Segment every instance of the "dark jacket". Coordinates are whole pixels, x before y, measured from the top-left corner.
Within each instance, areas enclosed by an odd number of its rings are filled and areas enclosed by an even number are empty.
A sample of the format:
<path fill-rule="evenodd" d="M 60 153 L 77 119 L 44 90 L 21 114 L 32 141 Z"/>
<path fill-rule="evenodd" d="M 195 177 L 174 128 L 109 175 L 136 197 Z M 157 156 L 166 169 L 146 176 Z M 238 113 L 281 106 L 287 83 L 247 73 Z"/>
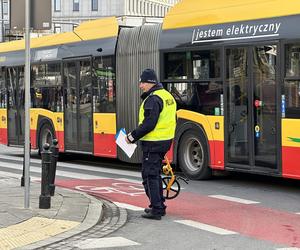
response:
<path fill-rule="evenodd" d="M 131 133 L 132 138 L 131 142 L 135 142 L 153 130 L 155 127 L 159 118 L 160 113 L 163 108 L 163 102 L 160 96 L 150 94 L 155 91 L 163 88 L 162 84 L 158 83 L 147 92 L 143 93 L 141 96 L 142 100 L 146 100 L 144 104 L 144 119 L 142 123 L 133 131 Z M 169 150 L 172 142 L 172 140 L 154 141 L 141 141 L 142 151 L 155 152 L 165 152 Z"/>

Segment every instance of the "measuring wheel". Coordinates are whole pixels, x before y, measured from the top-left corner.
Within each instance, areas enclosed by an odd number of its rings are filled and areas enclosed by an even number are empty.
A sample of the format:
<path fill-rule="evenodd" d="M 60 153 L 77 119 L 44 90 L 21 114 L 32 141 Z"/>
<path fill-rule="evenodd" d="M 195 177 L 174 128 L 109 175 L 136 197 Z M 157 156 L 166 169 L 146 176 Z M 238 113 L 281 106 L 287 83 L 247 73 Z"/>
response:
<path fill-rule="evenodd" d="M 165 199 L 173 199 L 178 196 L 178 195 L 180 191 L 180 186 L 179 182 L 175 179 L 171 186 L 169 188 L 169 185 L 171 181 L 171 176 L 167 176 L 162 178 L 163 191 L 163 195 Z"/>

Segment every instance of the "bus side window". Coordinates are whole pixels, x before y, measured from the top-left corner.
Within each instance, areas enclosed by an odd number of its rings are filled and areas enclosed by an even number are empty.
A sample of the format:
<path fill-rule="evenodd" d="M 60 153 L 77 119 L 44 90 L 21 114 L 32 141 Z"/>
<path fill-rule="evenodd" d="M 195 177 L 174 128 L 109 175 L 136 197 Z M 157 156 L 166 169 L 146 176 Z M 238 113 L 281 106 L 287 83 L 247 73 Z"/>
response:
<path fill-rule="evenodd" d="M 94 59 L 93 64 L 92 76 L 93 82 L 93 90 L 94 112 L 105 113 L 112 113 L 116 111 L 116 99 L 115 72 L 113 66 L 112 57 L 100 57 Z"/>
<path fill-rule="evenodd" d="M 239 106 L 241 105 L 241 89 L 239 85 L 234 85 L 232 88 L 232 94 L 233 98 L 232 99 L 234 103 L 234 105 Z"/>
<path fill-rule="evenodd" d="M 5 77 L 5 71 L 2 67 L 0 70 L 0 108 L 6 108 L 6 94 Z"/>
<path fill-rule="evenodd" d="M 33 65 L 31 72 L 32 76 L 31 99 L 32 107 L 41 108 L 49 110 L 56 112 L 62 112 L 62 86 L 60 73 L 60 64 L 56 64 L 52 63 L 53 64 L 47 64 Z"/>
<path fill-rule="evenodd" d="M 292 44 L 286 45 L 285 49 L 286 53 L 285 64 L 285 72 L 284 87 L 285 105 L 286 108 L 285 113 L 285 118 L 300 118 L 300 43 L 297 44 Z"/>

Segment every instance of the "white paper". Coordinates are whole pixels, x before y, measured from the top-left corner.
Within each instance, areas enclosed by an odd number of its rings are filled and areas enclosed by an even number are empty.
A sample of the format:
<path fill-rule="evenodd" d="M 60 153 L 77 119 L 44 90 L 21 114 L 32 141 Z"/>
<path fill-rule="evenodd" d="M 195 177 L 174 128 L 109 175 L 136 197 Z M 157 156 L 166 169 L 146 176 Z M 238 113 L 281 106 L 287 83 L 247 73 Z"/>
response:
<path fill-rule="evenodd" d="M 116 142 L 116 143 L 127 155 L 130 159 L 133 154 L 137 146 L 136 144 L 132 143 L 127 143 L 125 139 L 126 137 L 126 133 L 124 129 L 120 129 L 120 130 L 117 135 Z"/>

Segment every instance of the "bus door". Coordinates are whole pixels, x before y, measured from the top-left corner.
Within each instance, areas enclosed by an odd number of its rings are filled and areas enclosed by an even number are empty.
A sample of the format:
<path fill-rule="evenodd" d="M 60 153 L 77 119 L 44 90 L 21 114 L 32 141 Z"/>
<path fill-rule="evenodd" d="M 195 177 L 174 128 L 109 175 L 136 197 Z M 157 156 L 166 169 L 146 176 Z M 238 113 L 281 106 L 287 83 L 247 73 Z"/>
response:
<path fill-rule="evenodd" d="M 279 91 L 278 82 L 278 78 L 276 72 L 278 68 L 276 64 L 277 46 L 272 44 L 258 46 L 231 48 L 225 49 L 226 59 L 225 71 L 226 73 L 226 89 L 227 95 L 225 106 L 226 109 L 225 114 L 225 143 L 226 167 L 231 168 L 243 168 L 260 172 L 276 172 L 278 169 L 279 141 L 279 131 L 280 121 L 277 115 L 278 103 L 277 99 Z"/>
<path fill-rule="evenodd" d="M 24 99 L 24 68 L 18 67 L 12 68 L 7 68 L 7 78 L 8 100 L 8 145 L 24 145 L 24 126 L 25 122 Z"/>
<path fill-rule="evenodd" d="M 64 78 L 65 108 L 64 106 L 64 123 L 65 147 L 66 151 L 93 152 L 93 137 L 92 118 L 93 120 L 92 111 L 92 90 L 91 67 L 91 58 L 79 58 L 81 59 L 64 60 L 63 64 Z"/>

